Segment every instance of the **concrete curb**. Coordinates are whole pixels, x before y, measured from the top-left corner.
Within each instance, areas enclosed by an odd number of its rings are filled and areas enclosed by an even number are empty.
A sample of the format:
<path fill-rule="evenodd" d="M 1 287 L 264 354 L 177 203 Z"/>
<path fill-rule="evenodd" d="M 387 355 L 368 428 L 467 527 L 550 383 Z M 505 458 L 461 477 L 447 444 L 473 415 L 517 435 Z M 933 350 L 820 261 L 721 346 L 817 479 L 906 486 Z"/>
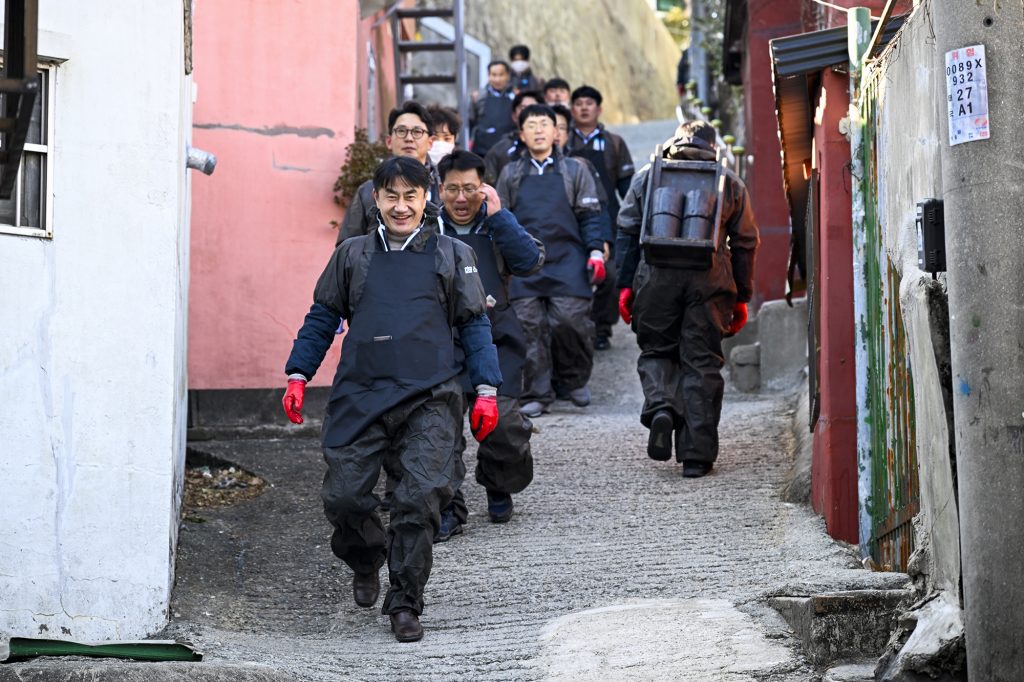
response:
<path fill-rule="evenodd" d="M 38 660 L 0 666 L 0 682 L 298 682 L 299 678 L 269 667 L 255 664 L 152 662 L 97 660 L 75 657 Z"/>

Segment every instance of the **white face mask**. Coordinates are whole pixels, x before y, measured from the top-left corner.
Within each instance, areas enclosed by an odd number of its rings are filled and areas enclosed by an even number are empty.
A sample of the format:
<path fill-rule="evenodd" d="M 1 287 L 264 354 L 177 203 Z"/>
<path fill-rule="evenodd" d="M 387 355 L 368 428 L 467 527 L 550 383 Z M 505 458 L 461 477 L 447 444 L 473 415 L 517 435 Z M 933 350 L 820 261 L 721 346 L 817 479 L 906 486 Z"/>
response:
<path fill-rule="evenodd" d="M 428 152 L 430 158 L 434 165 L 436 165 L 446 156 L 454 150 L 454 144 L 440 140 L 435 140 Z"/>
<path fill-rule="evenodd" d="M 529 62 L 525 60 L 515 60 L 510 63 L 511 69 L 517 73 L 521 73 L 529 68 Z"/>

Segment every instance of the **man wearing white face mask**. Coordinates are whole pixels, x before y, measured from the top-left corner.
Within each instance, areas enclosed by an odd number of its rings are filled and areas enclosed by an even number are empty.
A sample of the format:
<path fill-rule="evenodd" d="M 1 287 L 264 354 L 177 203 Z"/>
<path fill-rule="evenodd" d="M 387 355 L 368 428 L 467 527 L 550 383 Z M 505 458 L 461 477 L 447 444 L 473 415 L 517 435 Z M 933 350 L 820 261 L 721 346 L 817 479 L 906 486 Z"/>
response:
<path fill-rule="evenodd" d="M 428 152 L 431 163 L 436 167 L 444 157 L 451 153 L 458 145 L 458 136 L 462 128 L 462 120 L 454 109 L 436 103 L 428 107 L 428 112 L 433 120 L 435 132 L 434 142 Z M 436 199 L 435 203 L 440 204 L 440 199 Z"/>
<path fill-rule="evenodd" d="M 522 91 L 541 91 L 544 85 L 544 81 L 532 73 L 530 66 L 530 49 L 525 45 L 514 45 L 509 52 L 510 65 L 513 71 L 512 82 L 512 87 L 517 94 Z"/>

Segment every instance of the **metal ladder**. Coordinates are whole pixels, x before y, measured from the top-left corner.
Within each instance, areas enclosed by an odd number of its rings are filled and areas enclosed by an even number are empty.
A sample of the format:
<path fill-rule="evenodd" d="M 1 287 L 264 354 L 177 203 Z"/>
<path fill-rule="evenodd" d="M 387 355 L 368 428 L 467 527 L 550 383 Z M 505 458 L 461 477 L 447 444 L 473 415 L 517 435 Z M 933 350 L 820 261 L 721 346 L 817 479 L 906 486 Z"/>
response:
<path fill-rule="evenodd" d="M 458 113 L 463 122 L 459 136 L 459 143 L 464 149 L 468 144 L 469 101 L 466 77 L 466 58 L 464 44 L 464 0 L 453 0 L 451 8 L 400 8 L 401 1 L 396 3 L 391 14 L 398 96 L 402 97 L 406 85 L 423 84 L 451 84 L 455 86 Z M 424 41 L 402 39 L 402 20 L 415 20 L 432 17 L 450 20 L 454 28 L 454 39 L 450 41 Z M 414 75 L 408 72 L 408 56 L 420 52 L 450 52 L 454 53 L 455 73 Z M 413 37 L 419 32 L 414 30 Z"/>

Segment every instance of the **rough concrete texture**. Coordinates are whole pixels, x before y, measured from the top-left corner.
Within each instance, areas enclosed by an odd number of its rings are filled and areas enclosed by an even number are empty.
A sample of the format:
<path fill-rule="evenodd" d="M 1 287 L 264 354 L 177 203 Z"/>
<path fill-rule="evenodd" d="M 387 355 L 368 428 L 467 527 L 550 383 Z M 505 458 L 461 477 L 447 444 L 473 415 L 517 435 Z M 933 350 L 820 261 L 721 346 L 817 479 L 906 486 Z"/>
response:
<path fill-rule="evenodd" d="M 791 308 L 784 300 L 770 301 L 762 305 L 758 313 L 758 336 L 761 347 L 760 367 L 762 389 L 769 391 L 777 391 L 792 388 L 800 382 L 807 368 L 807 335 L 808 317 L 806 299 L 796 299 Z"/>
<path fill-rule="evenodd" d="M 874 673 L 874 663 L 852 663 L 833 667 L 826 671 L 822 679 L 823 682 L 874 682 L 875 678 Z"/>
<path fill-rule="evenodd" d="M 203 442 L 201 449 L 249 468 L 272 483 L 265 495 L 231 508 L 207 511 L 183 525 L 171 624 L 161 636 L 191 640 L 215 663 L 257 661 L 305 680 L 421 679 L 430 680 L 653 679 L 807 681 L 816 676 L 778 615 L 765 605 L 765 595 L 805 595 L 844 589 L 891 589 L 906 578 L 860 570 L 855 554 L 828 539 L 820 519 L 807 507 L 781 502 L 778 494 L 792 461 L 791 406 L 787 397 L 728 394 L 722 422 L 722 450 L 716 470 L 703 480 L 682 479 L 679 464 L 651 462 L 645 455 L 646 433 L 637 421 L 641 400 L 635 369 L 635 338 L 621 325 L 616 327 L 612 350 L 596 355 L 593 404 L 584 410 L 557 402 L 551 414 L 535 420 L 536 481 L 516 498 L 517 514 L 508 525 L 487 522 L 483 490 L 472 480 L 465 486 L 472 517 L 464 535 L 436 547 L 424 614 L 425 639 L 419 644 L 397 644 L 378 609 L 359 609 L 351 601 L 351 572 L 331 556 L 318 493 L 324 465 L 314 438 Z"/>
<path fill-rule="evenodd" d="M 250 664 L 156 663 L 96 661 L 79 658 L 36 661 L 22 664 L 0 666 L 0 682 L 236 682 L 299 682 L 299 678 L 264 666 Z"/>
<path fill-rule="evenodd" d="M 792 424 L 794 439 L 794 461 L 782 491 L 782 499 L 787 502 L 810 503 L 812 484 L 813 436 L 809 427 L 810 399 L 808 382 L 806 378 L 796 390 L 797 399 Z"/>
<path fill-rule="evenodd" d="M 584 83 L 597 87 L 604 95 L 603 116 L 608 123 L 626 123 L 671 116 L 677 103 L 675 81 L 680 52 L 646 0 L 566 0 L 556 3 L 545 0 L 466 0 L 466 32 L 492 46 L 492 59 L 507 59 L 507 51 L 513 44 L 526 43 L 531 49 L 531 63 L 534 71 L 543 78 L 562 77 L 574 88 Z M 448 0 L 435 0 L 435 5 L 450 6 Z M 567 40 L 567 32 L 586 39 Z"/>
<path fill-rule="evenodd" d="M 781 613 L 803 643 L 808 658 L 816 665 L 823 666 L 846 660 L 880 656 L 897 626 L 897 612 L 911 599 L 912 591 L 908 589 L 871 589 L 819 594 L 801 597 L 774 597 L 768 602 Z"/>
<path fill-rule="evenodd" d="M 901 616 L 899 629 L 893 636 L 888 653 L 879 660 L 875 669 L 876 677 L 880 682 L 905 682 L 918 679 L 940 680 L 966 680 L 966 657 L 964 625 L 960 606 L 945 592 L 937 592 L 916 604 Z"/>

